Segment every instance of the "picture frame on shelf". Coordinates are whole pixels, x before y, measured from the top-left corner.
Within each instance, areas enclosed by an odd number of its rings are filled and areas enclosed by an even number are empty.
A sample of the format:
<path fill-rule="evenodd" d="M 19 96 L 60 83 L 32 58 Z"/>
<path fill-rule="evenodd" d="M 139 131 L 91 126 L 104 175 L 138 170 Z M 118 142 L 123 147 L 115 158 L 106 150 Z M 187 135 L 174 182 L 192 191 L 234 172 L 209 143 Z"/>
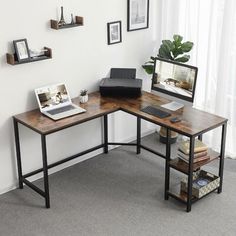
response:
<path fill-rule="evenodd" d="M 21 39 L 17 40 L 14 40 L 13 43 L 17 59 L 19 62 L 26 61 L 30 60 L 30 53 L 27 41 L 26 39 Z"/>
<path fill-rule="evenodd" d="M 128 22 L 127 29 L 129 31 L 133 31 L 138 30 L 145 29 L 149 27 L 149 0 L 127 0 L 128 2 L 128 15 L 127 24 Z"/>
<path fill-rule="evenodd" d="M 107 23 L 107 31 L 108 41 L 108 45 L 119 43 L 123 42 L 122 41 L 122 25 L 121 21 L 113 21 L 115 22 L 111 22 Z"/>

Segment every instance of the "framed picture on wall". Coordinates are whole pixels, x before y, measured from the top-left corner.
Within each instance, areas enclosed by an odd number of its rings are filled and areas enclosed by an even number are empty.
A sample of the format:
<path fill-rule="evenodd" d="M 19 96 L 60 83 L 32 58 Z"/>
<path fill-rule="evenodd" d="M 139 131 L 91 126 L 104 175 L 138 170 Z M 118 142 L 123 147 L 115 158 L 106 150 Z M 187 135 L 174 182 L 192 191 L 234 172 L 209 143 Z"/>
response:
<path fill-rule="evenodd" d="M 30 55 L 28 46 L 27 41 L 26 39 L 22 39 L 18 40 L 14 40 L 13 43 L 15 51 L 17 58 L 17 59 L 19 62 L 22 61 L 26 61 L 30 59 Z"/>
<path fill-rule="evenodd" d="M 107 23 L 107 29 L 108 41 L 108 45 L 114 44 L 122 42 L 122 34 L 121 25 L 121 21 L 117 21 L 113 22 Z"/>
<path fill-rule="evenodd" d="M 138 30 L 148 28 L 149 26 L 149 0 L 128 0 L 128 18 L 127 22 L 128 22 L 127 30 L 130 31 Z"/>

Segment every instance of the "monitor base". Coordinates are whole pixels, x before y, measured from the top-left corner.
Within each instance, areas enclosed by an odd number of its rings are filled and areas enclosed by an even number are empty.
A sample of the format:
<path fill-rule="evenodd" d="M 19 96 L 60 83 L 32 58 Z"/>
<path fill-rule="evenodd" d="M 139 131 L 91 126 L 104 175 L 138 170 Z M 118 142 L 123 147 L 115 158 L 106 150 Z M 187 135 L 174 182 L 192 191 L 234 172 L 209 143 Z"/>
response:
<path fill-rule="evenodd" d="M 172 111 L 175 111 L 180 109 L 184 107 L 184 104 L 174 101 L 171 102 L 160 106 L 162 107 Z"/>

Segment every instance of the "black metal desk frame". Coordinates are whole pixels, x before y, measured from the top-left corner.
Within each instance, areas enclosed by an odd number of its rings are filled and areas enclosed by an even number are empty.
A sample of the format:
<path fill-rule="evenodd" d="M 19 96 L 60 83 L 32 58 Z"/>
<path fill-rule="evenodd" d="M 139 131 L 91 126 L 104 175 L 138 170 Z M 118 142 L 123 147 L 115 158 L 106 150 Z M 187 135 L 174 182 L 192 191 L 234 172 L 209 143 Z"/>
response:
<path fill-rule="evenodd" d="M 45 134 L 40 133 L 32 128 L 24 124 L 18 120 L 14 116 L 13 118 L 16 152 L 18 170 L 19 186 L 20 189 L 23 189 L 23 184 L 25 184 L 36 192 L 40 195 L 45 198 L 45 207 L 50 209 L 49 179 L 48 181 L 48 170 L 59 165 L 86 154 L 92 152 L 103 147 L 104 153 L 108 153 L 108 145 L 127 145 L 136 146 L 136 153 L 139 154 L 141 153 L 141 148 L 146 150 L 165 159 L 165 179 L 164 196 L 165 200 L 168 200 L 170 196 L 180 201 L 182 201 L 174 196 L 169 190 L 170 182 L 170 169 L 171 151 L 170 134 L 172 130 L 177 131 L 168 126 L 164 126 L 167 130 L 166 154 L 163 154 L 146 146 L 142 145 L 141 140 L 141 119 L 145 120 L 158 125 L 163 125 L 146 118 L 138 115 L 127 110 L 121 108 L 116 110 L 117 111 L 121 110 L 137 117 L 137 136 L 136 143 L 124 143 L 108 142 L 108 115 L 114 112 L 107 113 L 91 119 L 91 120 L 96 118 L 103 117 L 103 143 L 99 145 L 64 159 L 48 165 L 47 158 L 47 153 L 46 136 L 57 131 Z M 21 154 L 20 145 L 19 129 L 18 125 L 19 123 L 33 130 L 41 135 L 41 139 L 42 159 L 43 167 L 23 175 L 22 172 Z M 190 138 L 190 156 L 188 177 L 188 181 L 187 204 L 185 201 L 186 207 L 186 211 L 190 212 L 193 201 L 192 198 L 192 190 L 193 168 L 194 142 L 195 138 L 202 139 L 202 135 L 207 132 L 220 126 L 222 126 L 221 144 L 221 149 L 219 157 L 220 159 L 219 169 L 220 185 L 218 188 L 218 193 L 222 192 L 223 175 L 224 159 L 225 147 L 226 129 L 227 123 L 225 122 L 215 127 L 200 133 L 196 135 L 192 136 L 186 133 L 178 131 L 177 132 Z M 39 188 L 29 181 L 28 182 L 27 178 L 39 173 L 43 172 L 44 187 L 44 191 Z M 87 121 L 76 124 L 70 126 L 78 125 Z M 66 127 L 62 129 L 69 128 Z"/>

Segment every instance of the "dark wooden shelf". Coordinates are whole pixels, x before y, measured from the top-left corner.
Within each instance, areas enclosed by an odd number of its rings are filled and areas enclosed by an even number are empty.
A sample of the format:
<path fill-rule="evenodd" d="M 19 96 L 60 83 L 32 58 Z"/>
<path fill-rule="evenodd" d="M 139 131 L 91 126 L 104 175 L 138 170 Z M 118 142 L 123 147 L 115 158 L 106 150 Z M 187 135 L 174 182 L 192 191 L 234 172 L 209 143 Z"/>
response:
<path fill-rule="evenodd" d="M 179 184 L 175 186 L 174 187 L 174 188 L 169 191 L 168 192 L 168 196 L 169 196 L 185 204 L 187 203 L 187 193 L 183 191 L 180 190 L 180 184 Z M 217 190 L 219 188 L 217 187 L 200 198 L 198 198 L 194 196 L 192 196 L 191 202 L 194 203 L 206 197 Z"/>
<path fill-rule="evenodd" d="M 182 160 L 178 158 L 176 158 L 170 161 L 170 167 L 171 167 L 185 174 L 188 174 L 189 166 L 188 168 L 188 163 L 187 163 Z M 193 164 L 193 171 L 196 171 L 203 166 L 219 158 L 219 154 L 218 153 L 211 150 L 208 150 L 208 155 L 209 153 L 210 157 L 208 160 L 201 161 Z"/>
<path fill-rule="evenodd" d="M 168 195 L 177 200 L 181 202 L 186 204 L 187 202 L 187 193 L 179 190 L 180 191 L 173 192 L 169 191 L 168 194 Z M 192 197 L 192 203 L 196 202 L 198 199 L 199 201 L 199 199 L 193 196 Z"/>
<path fill-rule="evenodd" d="M 49 48 L 45 47 L 43 48 L 47 50 L 44 54 L 44 55 L 36 57 L 33 57 L 27 60 L 21 61 L 20 62 L 16 60 L 15 55 L 16 54 L 11 54 L 7 53 L 6 55 L 7 63 L 11 65 L 16 65 L 28 63 L 44 60 L 53 58 L 52 57 L 52 50 Z"/>
<path fill-rule="evenodd" d="M 79 16 L 75 16 L 75 23 L 73 24 L 69 24 L 61 25 L 63 26 L 58 25 L 58 21 L 54 20 L 50 20 L 51 24 L 51 28 L 53 29 L 60 30 L 58 29 L 63 29 L 75 27 L 82 26 L 84 25 L 84 22 L 83 17 Z"/>

